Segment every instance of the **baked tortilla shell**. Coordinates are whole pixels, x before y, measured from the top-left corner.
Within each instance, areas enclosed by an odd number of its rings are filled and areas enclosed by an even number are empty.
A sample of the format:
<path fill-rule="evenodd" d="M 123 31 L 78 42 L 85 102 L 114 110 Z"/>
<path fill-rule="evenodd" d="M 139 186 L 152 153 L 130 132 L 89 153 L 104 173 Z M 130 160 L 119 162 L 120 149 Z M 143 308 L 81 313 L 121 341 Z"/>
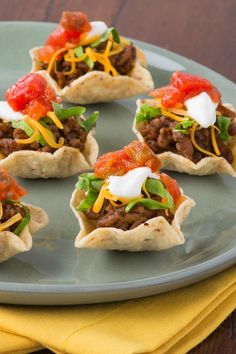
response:
<path fill-rule="evenodd" d="M 202 159 L 197 163 L 194 162 L 178 154 L 169 151 L 158 154 L 155 155 L 160 159 L 162 168 L 168 170 L 186 173 L 190 175 L 198 175 L 200 176 L 205 175 L 209 175 L 217 173 L 222 174 L 228 174 L 236 178 L 236 138 L 231 138 L 229 142 L 230 146 L 233 156 L 233 162 L 231 165 L 224 157 L 206 157 Z M 132 129 L 140 142 L 145 142 L 144 138 L 138 130 L 136 124 L 136 120 L 134 119 L 133 127 Z M 140 109 L 140 107 L 144 102 L 150 105 L 154 105 L 155 100 L 148 99 L 146 100 L 137 100 L 137 113 Z M 234 110 L 231 104 L 224 104 L 228 108 Z"/>
<path fill-rule="evenodd" d="M 53 153 L 42 152 L 29 150 L 22 150 L 14 152 L 4 159 L 0 160 L 0 168 L 4 168 L 8 170 L 10 174 L 24 178 L 60 178 L 71 176 L 86 170 L 91 169 L 98 156 L 98 145 L 91 131 L 87 137 L 83 153 L 76 148 L 65 146 L 61 147 Z"/>
<path fill-rule="evenodd" d="M 28 251 L 32 248 L 32 234 L 36 232 L 48 224 L 48 217 L 44 210 L 38 207 L 33 206 L 29 204 L 23 204 L 28 207 L 30 211 L 31 219 L 28 225 L 24 229 L 19 236 L 18 236 L 13 233 L 9 231 L 4 231 L 0 232 L 0 262 L 6 261 L 8 259 L 18 254 L 23 252 Z"/>
<path fill-rule="evenodd" d="M 36 56 L 37 49 L 41 47 L 35 47 L 30 50 L 30 54 L 32 61 L 32 72 L 37 72 L 45 78 L 55 91 L 57 95 L 61 97 L 65 101 L 80 104 L 88 104 L 100 102 L 107 102 L 119 99 L 135 96 L 149 91 L 153 89 L 154 85 L 150 72 L 144 67 L 145 63 L 145 57 L 141 50 L 137 50 L 137 58 L 134 66 L 129 75 L 119 75 L 115 77 L 101 71 L 91 71 L 75 80 L 69 85 L 61 89 L 55 80 L 50 76 L 46 70 L 40 70 L 40 62 L 37 61 Z"/>
<path fill-rule="evenodd" d="M 133 229 L 125 231 L 112 227 L 100 228 L 96 228 L 95 223 L 87 218 L 83 212 L 78 212 L 76 208 L 85 195 L 82 190 L 75 190 L 72 195 L 70 206 L 79 222 L 81 229 L 75 240 L 75 247 L 80 248 L 94 248 L 112 250 L 124 250 L 133 252 L 140 251 L 157 251 L 167 249 L 184 243 L 185 239 L 181 230 L 180 226 L 189 213 L 195 203 L 190 197 L 185 197 L 184 201 L 180 204 L 175 213 L 174 218 L 170 225 L 164 217 L 160 216 L 153 218 Z"/>

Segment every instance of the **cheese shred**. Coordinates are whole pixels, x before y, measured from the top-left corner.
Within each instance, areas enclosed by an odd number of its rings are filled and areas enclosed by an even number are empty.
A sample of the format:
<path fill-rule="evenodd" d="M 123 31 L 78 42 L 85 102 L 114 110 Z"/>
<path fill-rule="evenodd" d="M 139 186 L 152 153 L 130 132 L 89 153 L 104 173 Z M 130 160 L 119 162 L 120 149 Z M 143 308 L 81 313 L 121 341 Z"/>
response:
<path fill-rule="evenodd" d="M 8 228 L 14 224 L 22 219 L 22 217 L 20 213 L 18 213 L 11 218 L 5 222 L 4 223 L 0 223 L 0 232 L 1 232 Z"/>
<path fill-rule="evenodd" d="M 197 144 L 196 140 L 195 139 L 195 133 L 199 125 L 196 121 L 192 126 L 191 131 L 191 139 L 192 143 L 196 149 L 205 154 L 206 155 L 208 155 L 212 157 L 216 157 L 217 156 L 213 153 L 206 150 Z"/>

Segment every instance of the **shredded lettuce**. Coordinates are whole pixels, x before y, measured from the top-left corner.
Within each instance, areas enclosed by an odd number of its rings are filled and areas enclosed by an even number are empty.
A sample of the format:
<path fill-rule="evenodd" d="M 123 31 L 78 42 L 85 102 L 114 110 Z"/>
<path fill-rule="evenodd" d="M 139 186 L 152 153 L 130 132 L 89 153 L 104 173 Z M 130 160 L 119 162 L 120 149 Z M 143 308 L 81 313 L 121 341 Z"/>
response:
<path fill-rule="evenodd" d="M 104 181 L 103 179 L 98 178 L 92 173 L 85 173 L 80 175 L 77 183 L 76 184 L 76 188 L 79 189 L 84 190 L 86 194 L 86 197 L 81 201 L 79 206 L 75 209 L 78 211 L 85 211 L 91 209 L 97 198 L 100 190 Z"/>
<path fill-rule="evenodd" d="M 33 135 L 34 131 L 24 120 L 19 120 L 21 121 L 14 121 L 11 123 L 13 128 L 18 129 L 16 128 L 23 130 L 30 138 Z M 46 146 L 47 144 L 44 138 L 43 138 L 41 134 L 37 140 L 41 145 L 42 146 Z"/>
<path fill-rule="evenodd" d="M 113 27 L 111 27 L 103 33 L 101 37 L 96 41 L 91 44 L 92 49 L 93 48 L 99 45 L 107 40 L 110 34 L 112 35 L 113 39 L 116 43 L 120 43 L 120 37 L 117 30 Z"/>
<path fill-rule="evenodd" d="M 78 57 L 82 57 L 84 55 L 84 51 L 82 46 L 79 46 L 75 48 L 74 51 L 76 56 Z M 94 63 L 87 55 L 83 61 L 88 65 L 88 67 L 92 70 L 94 66 Z"/>
<path fill-rule="evenodd" d="M 84 61 L 92 71 L 93 67 L 94 69 L 94 62 L 88 57 L 87 56 L 84 60 Z"/>
<path fill-rule="evenodd" d="M 18 225 L 13 231 L 13 233 L 19 236 L 20 234 L 29 223 L 30 221 L 30 213 L 29 208 L 19 202 L 14 201 L 10 199 L 8 199 L 7 198 L 6 203 L 19 206 L 20 207 L 25 211 L 25 217 L 21 219 L 20 223 Z"/>
<path fill-rule="evenodd" d="M 158 108 L 151 106 L 150 106 L 147 104 L 142 104 L 140 108 L 140 110 L 136 115 L 136 123 L 139 123 L 144 121 L 148 121 L 156 117 L 161 116 L 161 110 Z"/>
<path fill-rule="evenodd" d="M 55 102 L 52 102 L 53 108 L 55 113 L 60 120 L 63 120 L 72 116 L 76 116 L 78 124 L 88 132 L 96 125 L 97 120 L 99 116 L 99 112 L 97 111 L 93 112 L 87 119 L 81 119 L 81 115 L 85 113 L 86 112 L 86 108 L 80 106 L 67 108 L 62 108 L 64 107 L 60 104 Z"/>
<path fill-rule="evenodd" d="M 228 141 L 229 139 L 228 129 L 230 124 L 231 119 L 227 117 L 221 116 L 217 116 L 217 124 L 220 130 L 220 137 L 222 141 Z"/>
<path fill-rule="evenodd" d="M 175 132 L 177 132 L 187 135 L 189 134 L 189 128 L 191 128 L 194 122 L 193 120 L 187 120 L 176 124 L 175 128 L 172 130 Z"/>
<path fill-rule="evenodd" d="M 169 209 L 173 209 L 175 205 L 174 202 L 173 198 L 170 193 L 166 190 L 162 182 L 158 180 L 154 179 L 148 178 L 145 184 L 146 188 L 148 192 L 159 196 L 166 199 L 167 200 L 168 208 Z"/>
<path fill-rule="evenodd" d="M 143 199 L 138 199 L 131 201 L 133 202 L 128 203 L 125 209 L 126 212 L 129 212 L 136 204 L 140 204 L 147 208 L 151 210 L 163 210 L 168 209 L 168 204 L 166 203 L 162 203 L 157 201 L 150 198 L 141 198 Z"/>

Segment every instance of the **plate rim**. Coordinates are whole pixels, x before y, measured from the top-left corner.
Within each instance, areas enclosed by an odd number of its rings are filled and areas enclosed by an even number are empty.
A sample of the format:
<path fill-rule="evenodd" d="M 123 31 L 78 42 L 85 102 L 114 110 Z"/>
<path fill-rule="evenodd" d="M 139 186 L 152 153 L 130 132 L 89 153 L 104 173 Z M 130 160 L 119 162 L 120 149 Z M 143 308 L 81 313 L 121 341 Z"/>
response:
<path fill-rule="evenodd" d="M 25 293 L 45 295 L 66 294 L 75 294 L 79 295 L 81 293 L 93 294 L 95 293 L 100 294 L 115 293 L 118 291 L 122 293 L 130 290 L 141 289 L 145 290 L 151 287 L 157 287 L 161 285 L 169 287 L 169 290 L 180 287 L 183 282 L 188 281 L 185 285 L 194 283 L 196 278 L 201 280 L 220 272 L 236 263 L 236 247 L 218 255 L 207 260 L 177 271 L 148 278 L 147 278 L 117 282 L 101 283 L 93 283 L 92 285 L 84 283 L 76 284 L 40 284 L 30 283 L 8 282 L 0 281 L 0 295 L 9 292 L 17 294 L 23 294 Z M 236 86 L 233 81 L 219 73 L 189 58 L 145 41 L 142 41 L 131 38 L 130 39 L 142 47 L 143 45 L 148 47 L 151 51 L 158 51 L 158 54 L 173 58 L 178 61 L 196 65 L 200 68 L 205 69 L 211 74 L 216 75 L 221 79 L 227 82 L 236 92 Z M 28 21 L 0 21 L 0 27 L 12 24 L 22 26 L 28 25 L 41 26 L 56 25 L 56 22 Z M 193 281 L 189 281 L 190 277 Z M 166 280 L 163 282 L 163 277 Z M 115 301 L 112 299 L 108 301 Z"/>

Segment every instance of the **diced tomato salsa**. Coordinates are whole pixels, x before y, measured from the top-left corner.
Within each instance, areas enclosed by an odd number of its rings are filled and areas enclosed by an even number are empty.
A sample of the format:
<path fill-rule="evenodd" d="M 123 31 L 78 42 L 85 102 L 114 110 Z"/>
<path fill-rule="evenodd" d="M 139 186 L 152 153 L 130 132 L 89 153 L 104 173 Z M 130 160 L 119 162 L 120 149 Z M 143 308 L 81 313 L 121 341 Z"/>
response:
<path fill-rule="evenodd" d="M 90 23 L 88 19 L 87 15 L 82 12 L 72 12 L 64 11 L 61 16 L 60 25 L 56 27 L 53 31 L 48 37 L 43 48 L 38 49 L 37 54 L 38 60 L 42 61 L 46 63 L 49 63 L 53 54 L 59 49 L 65 47 L 67 43 L 73 44 L 74 45 L 78 44 L 82 33 L 90 31 L 91 27 Z"/>
<path fill-rule="evenodd" d="M 181 196 L 181 192 L 178 184 L 177 181 L 166 174 L 165 173 L 161 173 L 160 176 L 160 178 L 163 183 L 165 187 L 171 195 L 172 196 L 175 203 L 176 204 Z"/>
<path fill-rule="evenodd" d="M 22 112 L 24 114 L 28 115 L 32 118 L 36 120 L 46 115 L 48 111 L 52 110 L 52 101 L 57 101 L 57 99 L 54 90 L 50 87 L 45 79 L 40 75 L 36 73 L 31 73 L 24 76 L 16 83 L 11 87 L 7 91 L 5 96 L 8 103 L 12 108 L 13 110 Z"/>
<path fill-rule="evenodd" d="M 215 103 L 219 103 L 221 98 L 221 94 L 216 87 L 212 85 L 210 81 L 204 78 L 194 75 L 186 73 L 180 72 L 176 72 L 172 74 L 169 85 L 159 88 L 155 89 L 151 91 L 150 95 L 155 98 L 160 98 L 163 106 L 167 108 L 182 107 L 187 99 L 194 97 L 202 92 L 206 92 L 211 98 Z"/>
<path fill-rule="evenodd" d="M 154 172 L 158 172 L 160 167 L 160 161 L 156 158 L 147 145 L 138 141 L 132 141 L 129 145 L 125 146 L 123 150 L 107 153 L 99 157 L 97 161 L 94 166 L 94 172 L 97 177 L 105 179 L 111 175 L 123 175 L 134 168 L 146 166 L 150 168 Z"/>
<path fill-rule="evenodd" d="M 18 184 L 16 180 L 12 177 L 9 175 L 8 171 L 4 169 L 0 169 L 0 201 L 5 201 L 3 200 L 9 199 L 17 201 L 18 200 L 23 196 L 27 194 L 26 190 Z"/>

